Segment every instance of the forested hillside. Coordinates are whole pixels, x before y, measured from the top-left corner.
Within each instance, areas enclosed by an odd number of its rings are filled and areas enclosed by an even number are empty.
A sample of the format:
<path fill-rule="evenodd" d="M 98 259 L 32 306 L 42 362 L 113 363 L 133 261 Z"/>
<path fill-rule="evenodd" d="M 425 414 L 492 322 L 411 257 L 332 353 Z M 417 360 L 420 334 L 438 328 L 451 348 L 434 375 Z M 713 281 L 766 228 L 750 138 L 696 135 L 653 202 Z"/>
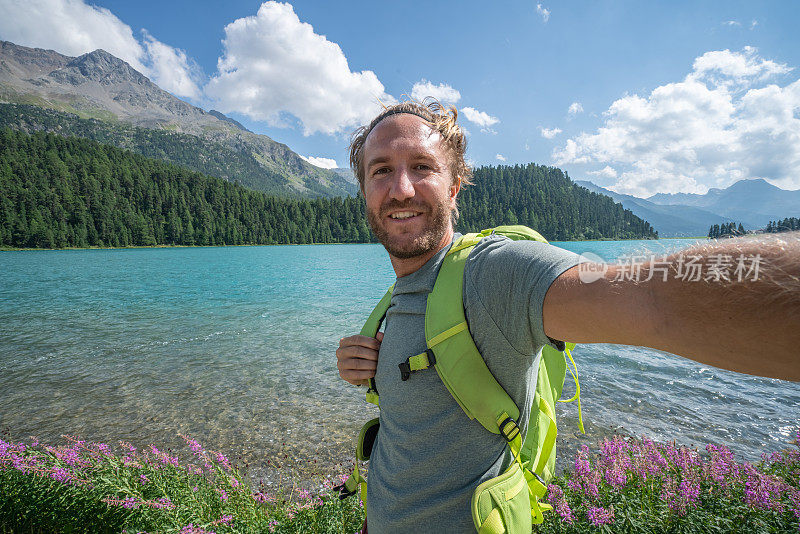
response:
<path fill-rule="evenodd" d="M 6 129 L 0 132 L 0 245 L 18 247 L 71 247 L 173 244 L 184 245 L 361 242 L 371 239 L 364 217 L 363 201 L 355 197 L 307 200 L 277 198 L 231 183 L 113 147 L 78 138 L 66 138 L 47 133 L 26 134 Z"/>
<path fill-rule="evenodd" d="M 638 217 L 607 196 L 591 192 L 584 188 L 577 186 L 558 168 L 529 164 L 512 166 L 482 167 L 474 171 L 475 185 L 462 189 L 461 216 L 458 226 L 462 231 L 478 228 L 487 228 L 503 224 L 522 224 L 535 229 L 549 240 L 614 239 L 631 239 L 656 238 L 657 234 L 648 222 Z"/>
<path fill-rule="evenodd" d="M 85 138 L 133 151 L 148 157 L 166 161 L 206 174 L 241 184 L 252 189 L 282 196 L 310 197 L 356 195 L 357 187 L 343 179 L 335 172 L 323 169 L 314 170 L 320 175 L 329 177 L 327 181 L 303 180 L 305 169 L 297 166 L 306 164 L 296 161 L 293 168 L 291 161 L 276 156 L 274 162 L 267 162 L 244 141 L 232 147 L 230 139 L 226 137 L 224 143 L 213 139 L 211 131 L 204 137 L 169 130 L 138 127 L 122 121 L 90 119 L 82 118 L 74 114 L 29 105 L 11 104 L 0 104 L 0 129 L 7 127 L 29 133 L 40 131 Z M 302 196 L 291 184 L 293 180 L 297 184 L 302 183 L 306 191 Z M 271 143 L 277 147 L 286 147 L 275 143 Z"/>
<path fill-rule="evenodd" d="M 8 129 L 0 130 L 0 246 L 41 248 L 172 244 L 185 245 L 370 242 L 373 238 L 367 226 L 363 200 L 357 197 L 306 199 L 279 198 L 144 156 L 84 139 L 39 132 L 32 135 Z M 549 239 L 563 240 L 602 237 L 652 237 L 648 224 L 624 211 L 610 199 L 575 186 L 557 169 L 531 165 L 523 167 L 489 167 L 476 170 L 476 186 L 463 189 L 461 228 L 472 230 L 510 223 L 524 223 L 538 229 Z"/>

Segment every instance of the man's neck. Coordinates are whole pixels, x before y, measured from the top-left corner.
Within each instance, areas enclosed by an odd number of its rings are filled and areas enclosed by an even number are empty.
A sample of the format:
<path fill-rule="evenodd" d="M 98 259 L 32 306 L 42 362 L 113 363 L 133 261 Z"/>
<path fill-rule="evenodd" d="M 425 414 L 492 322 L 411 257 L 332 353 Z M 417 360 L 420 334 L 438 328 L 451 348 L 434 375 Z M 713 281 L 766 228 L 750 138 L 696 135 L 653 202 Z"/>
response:
<path fill-rule="evenodd" d="M 451 225 L 446 232 L 438 245 L 429 251 L 421 255 L 410 258 L 401 259 L 390 255 L 390 260 L 393 268 L 398 278 L 414 273 L 422 267 L 434 256 L 445 247 L 449 246 L 452 241 L 454 235 L 454 231 Z"/>

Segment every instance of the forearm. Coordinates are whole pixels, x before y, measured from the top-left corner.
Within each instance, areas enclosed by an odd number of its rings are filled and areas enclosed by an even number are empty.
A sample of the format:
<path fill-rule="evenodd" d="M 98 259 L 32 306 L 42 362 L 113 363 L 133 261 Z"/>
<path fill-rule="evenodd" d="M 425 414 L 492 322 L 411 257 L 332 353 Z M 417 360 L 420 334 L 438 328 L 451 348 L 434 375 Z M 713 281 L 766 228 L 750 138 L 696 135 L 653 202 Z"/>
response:
<path fill-rule="evenodd" d="M 599 280 L 587 284 L 576 267 L 560 276 L 547 293 L 544 308 L 545 331 L 550 337 L 578 342 L 612 343 L 645 346 L 670 352 L 710 365 L 740 372 L 792 380 L 800 380 L 800 233 L 714 241 L 682 251 L 665 258 L 640 258 L 641 262 L 624 262 L 611 265 Z"/>
<path fill-rule="evenodd" d="M 800 233 L 765 236 L 711 242 L 682 251 L 668 258 L 669 274 L 666 280 L 654 277 L 646 283 L 651 305 L 656 348 L 684 356 L 703 363 L 740 372 L 791 380 L 800 380 Z M 687 261 L 698 258 L 693 264 L 704 266 L 699 277 L 687 270 Z M 648 264 L 648 274 L 654 265 Z"/>

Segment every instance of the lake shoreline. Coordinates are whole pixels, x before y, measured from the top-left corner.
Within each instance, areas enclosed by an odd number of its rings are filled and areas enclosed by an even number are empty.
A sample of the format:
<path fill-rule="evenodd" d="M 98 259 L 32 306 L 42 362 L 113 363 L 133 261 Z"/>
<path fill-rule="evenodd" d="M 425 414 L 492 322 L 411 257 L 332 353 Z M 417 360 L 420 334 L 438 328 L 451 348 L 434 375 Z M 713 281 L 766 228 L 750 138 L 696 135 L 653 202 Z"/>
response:
<path fill-rule="evenodd" d="M 0 246 L 0 252 L 23 251 L 64 251 L 87 250 L 118 250 L 141 249 L 175 249 L 185 248 L 192 249 L 215 248 L 270 247 L 285 246 L 308 246 L 331 245 L 378 245 L 381 243 L 373 242 L 337 242 L 333 243 L 280 243 L 270 244 L 212 245 L 169 245 L 165 244 L 161 245 L 139 246 L 115 247 L 97 247 L 99 246 L 85 247 L 45 248 L 20 248 Z M 622 242 L 629 241 L 658 241 L 667 239 L 694 240 L 707 240 L 708 236 L 698 236 L 696 237 L 668 237 L 653 239 L 648 238 L 624 239 L 594 239 L 559 241 L 550 241 L 550 243 L 581 242 L 609 242 L 618 241 Z"/>

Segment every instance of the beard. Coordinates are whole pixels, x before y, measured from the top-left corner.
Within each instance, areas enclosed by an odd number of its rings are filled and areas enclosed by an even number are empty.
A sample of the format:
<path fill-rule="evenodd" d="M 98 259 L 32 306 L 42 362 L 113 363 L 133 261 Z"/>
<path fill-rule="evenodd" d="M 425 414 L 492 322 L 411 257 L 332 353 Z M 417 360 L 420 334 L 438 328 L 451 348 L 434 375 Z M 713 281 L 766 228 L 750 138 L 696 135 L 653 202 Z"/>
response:
<path fill-rule="evenodd" d="M 367 218 L 373 233 L 391 256 L 400 259 L 407 259 L 424 255 L 439 246 L 443 237 L 447 232 L 451 219 L 451 211 L 445 202 L 431 206 L 424 203 L 402 202 L 393 200 L 381 206 L 378 214 L 371 210 L 367 210 Z M 414 237 L 407 234 L 391 235 L 382 223 L 388 211 L 405 209 L 427 213 L 429 218 L 429 225 Z"/>

